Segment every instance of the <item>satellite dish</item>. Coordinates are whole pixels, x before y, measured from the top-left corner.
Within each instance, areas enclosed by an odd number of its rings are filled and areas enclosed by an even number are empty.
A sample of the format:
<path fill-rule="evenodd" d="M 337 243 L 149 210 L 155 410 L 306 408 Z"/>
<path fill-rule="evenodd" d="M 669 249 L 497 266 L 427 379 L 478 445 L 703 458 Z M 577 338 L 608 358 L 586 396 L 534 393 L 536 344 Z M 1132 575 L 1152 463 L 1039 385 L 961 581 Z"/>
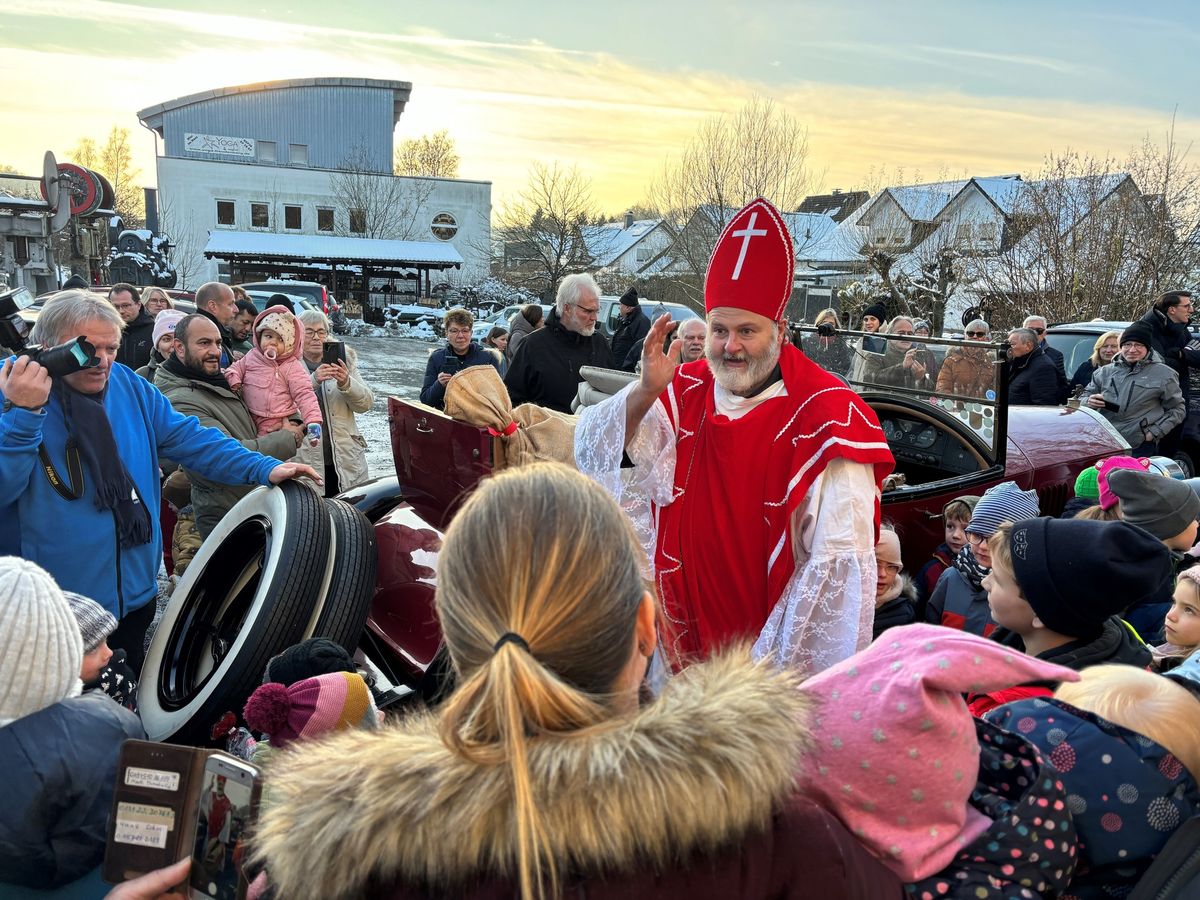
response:
<path fill-rule="evenodd" d="M 56 214 L 58 206 L 60 192 L 59 190 L 58 169 L 56 160 L 52 151 L 47 151 L 44 156 L 43 177 L 40 186 L 42 195 L 48 204 L 51 212 Z"/>

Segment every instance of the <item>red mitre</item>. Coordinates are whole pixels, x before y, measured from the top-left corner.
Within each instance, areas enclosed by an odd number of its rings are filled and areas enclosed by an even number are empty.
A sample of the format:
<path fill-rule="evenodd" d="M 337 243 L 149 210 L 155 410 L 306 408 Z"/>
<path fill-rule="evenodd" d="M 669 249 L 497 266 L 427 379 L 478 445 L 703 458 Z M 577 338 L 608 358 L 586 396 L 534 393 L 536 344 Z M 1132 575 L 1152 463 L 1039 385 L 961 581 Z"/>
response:
<path fill-rule="evenodd" d="M 731 307 L 750 311 L 779 322 L 793 289 L 794 259 L 793 242 L 783 218 L 773 205 L 759 197 L 739 211 L 727 225 L 717 242 L 709 262 L 705 283 L 705 304 L 706 312 L 718 307 Z"/>

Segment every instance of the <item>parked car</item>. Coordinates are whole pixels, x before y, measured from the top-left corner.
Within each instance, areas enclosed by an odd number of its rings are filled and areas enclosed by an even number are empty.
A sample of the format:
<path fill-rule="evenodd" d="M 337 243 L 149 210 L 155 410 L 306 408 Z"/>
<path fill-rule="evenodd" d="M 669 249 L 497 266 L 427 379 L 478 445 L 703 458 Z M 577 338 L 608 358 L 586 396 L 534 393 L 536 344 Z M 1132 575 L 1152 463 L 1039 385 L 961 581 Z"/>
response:
<path fill-rule="evenodd" d="M 500 325 L 511 333 L 512 327 L 512 318 L 522 310 L 526 304 L 508 305 L 500 310 L 476 321 L 473 326 L 473 332 L 472 336 L 474 340 L 483 340 L 495 325 Z M 549 315 L 550 311 L 554 308 L 552 304 L 540 304 L 544 315 Z"/>
<path fill-rule="evenodd" d="M 687 319 L 702 318 L 697 312 L 683 304 L 642 300 L 640 305 L 652 322 L 665 312 L 670 314 L 674 321 L 679 322 Z M 606 337 L 611 338 L 617 326 L 620 314 L 619 297 L 604 294 L 600 299 L 600 314 L 598 320 Z"/>
<path fill-rule="evenodd" d="M 297 314 L 307 309 L 321 310 L 309 297 L 303 294 L 283 291 L 270 291 L 262 289 L 246 289 L 247 296 L 260 313 L 271 305 L 270 300 L 273 296 L 283 295 L 293 307 L 293 311 Z"/>
<path fill-rule="evenodd" d="M 328 315 L 330 311 L 329 303 L 330 297 L 328 290 L 322 283 L 284 279 L 253 283 L 246 283 L 239 285 L 249 293 L 254 292 L 280 293 L 303 296 L 316 308 Z"/>

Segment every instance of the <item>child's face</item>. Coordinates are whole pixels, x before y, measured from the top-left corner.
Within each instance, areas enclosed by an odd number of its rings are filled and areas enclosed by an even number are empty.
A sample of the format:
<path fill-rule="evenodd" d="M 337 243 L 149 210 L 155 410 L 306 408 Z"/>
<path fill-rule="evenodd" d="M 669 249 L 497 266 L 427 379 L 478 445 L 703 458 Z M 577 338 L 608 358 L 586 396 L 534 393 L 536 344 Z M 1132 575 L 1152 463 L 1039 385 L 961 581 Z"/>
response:
<path fill-rule="evenodd" d="M 113 654 L 105 639 L 96 648 L 84 655 L 80 675 L 81 681 L 87 684 L 95 682 L 99 677 L 100 673 L 108 663 Z"/>
<path fill-rule="evenodd" d="M 984 568 L 990 568 L 992 565 L 992 560 L 990 554 L 988 539 L 976 534 L 967 537 L 973 553 L 979 565 Z"/>
<path fill-rule="evenodd" d="M 901 566 L 896 564 L 877 559 L 877 584 L 876 605 L 878 605 L 882 596 L 884 596 L 887 591 L 892 588 L 901 570 Z"/>
<path fill-rule="evenodd" d="M 1197 534 L 1200 529 L 1200 525 L 1195 520 L 1189 524 L 1188 528 L 1179 534 L 1164 541 L 1167 547 L 1172 550 L 1185 551 L 1191 549 L 1196 542 Z"/>
<path fill-rule="evenodd" d="M 263 328 L 259 333 L 259 348 L 264 354 L 269 350 L 273 350 L 275 356 L 280 356 L 286 352 L 286 348 L 283 340 L 280 335 L 269 328 Z"/>
<path fill-rule="evenodd" d="M 1200 647 L 1200 597 L 1196 584 L 1186 579 L 1181 579 L 1174 592 L 1174 602 L 1165 619 L 1165 635 L 1168 642 L 1183 647 Z"/>
<path fill-rule="evenodd" d="M 1033 627 L 1034 611 L 1022 596 L 1013 574 L 996 565 L 982 581 L 982 586 L 987 592 L 989 606 L 993 620 L 999 625 L 1013 631 L 1022 636 L 1030 633 Z"/>
<path fill-rule="evenodd" d="M 951 551 L 956 555 L 967 544 L 967 538 L 965 529 L 968 522 L 964 520 L 952 518 L 946 518 L 945 523 L 945 542 Z"/>

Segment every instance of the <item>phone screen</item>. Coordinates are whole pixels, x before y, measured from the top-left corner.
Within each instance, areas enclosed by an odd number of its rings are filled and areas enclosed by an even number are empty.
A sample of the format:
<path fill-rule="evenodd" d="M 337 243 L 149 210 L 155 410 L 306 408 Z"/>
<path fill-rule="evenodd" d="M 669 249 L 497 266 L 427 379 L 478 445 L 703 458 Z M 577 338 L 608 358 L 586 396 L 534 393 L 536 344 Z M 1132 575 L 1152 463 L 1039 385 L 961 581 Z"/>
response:
<path fill-rule="evenodd" d="M 443 373 L 454 374 L 459 370 L 460 364 L 459 358 L 451 352 L 447 352 L 443 362 L 441 370 Z"/>
<path fill-rule="evenodd" d="M 344 343 L 339 341 L 324 342 L 322 360 L 323 364 L 336 365 L 338 361 L 345 362 L 346 358 L 345 356 Z"/>
<path fill-rule="evenodd" d="M 252 769 L 218 757 L 212 757 L 206 763 L 199 806 L 189 881 L 193 900 L 204 898 L 211 900 L 236 900 L 238 888 L 238 866 L 235 861 L 235 852 L 240 857 L 241 844 L 250 825 L 251 803 L 255 774 Z"/>

